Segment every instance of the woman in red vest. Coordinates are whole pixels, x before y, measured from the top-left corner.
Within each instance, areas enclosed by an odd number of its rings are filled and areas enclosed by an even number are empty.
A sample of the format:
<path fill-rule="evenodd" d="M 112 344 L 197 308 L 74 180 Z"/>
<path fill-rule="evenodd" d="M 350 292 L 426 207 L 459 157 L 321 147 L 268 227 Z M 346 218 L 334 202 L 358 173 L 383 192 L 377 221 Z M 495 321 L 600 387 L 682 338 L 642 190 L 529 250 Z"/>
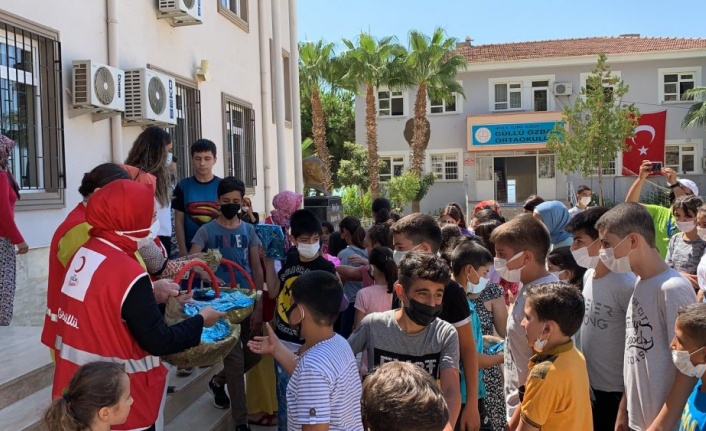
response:
<path fill-rule="evenodd" d="M 118 430 L 153 430 L 166 384 L 167 371 L 158 357 L 179 352 L 199 344 L 203 327 L 212 325 L 225 314 L 206 306 L 198 315 L 172 326 L 166 325 L 157 305 L 149 277 L 135 255 L 140 240 L 148 235 L 155 216 L 154 192 L 150 187 L 128 180 L 117 180 L 96 191 L 91 197 L 86 208 L 86 222 L 91 226 L 90 239 L 77 251 L 68 266 L 57 302 L 56 366 L 53 385 L 52 396 L 58 398 L 78 368 L 87 363 L 99 360 L 122 363 L 130 378 L 131 389 L 135 402 L 125 424 L 112 428 Z"/>

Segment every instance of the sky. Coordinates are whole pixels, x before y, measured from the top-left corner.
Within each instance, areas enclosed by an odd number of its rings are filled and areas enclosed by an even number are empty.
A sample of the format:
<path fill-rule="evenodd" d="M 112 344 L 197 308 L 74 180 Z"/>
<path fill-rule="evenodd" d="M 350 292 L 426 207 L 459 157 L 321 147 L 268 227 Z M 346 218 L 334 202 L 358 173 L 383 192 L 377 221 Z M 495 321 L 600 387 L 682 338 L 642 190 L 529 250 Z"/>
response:
<path fill-rule="evenodd" d="M 629 33 L 637 33 L 643 36 L 699 38 L 706 38 L 706 0 L 592 0 L 588 1 L 570 0 L 297 0 L 299 41 L 323 39 L 340 45 L 341 38 L 355 39 L 361 31 L 369 32 L 377 37 L 396 36 L 399 42 L 406 45 L 408 31 L 414 28 L 430 35 L 436 26 L 444 27 L 448 35 L 462 41 L 467 37 L 473 38 L 473 45 L 600 36 L 616 36 Z"/>

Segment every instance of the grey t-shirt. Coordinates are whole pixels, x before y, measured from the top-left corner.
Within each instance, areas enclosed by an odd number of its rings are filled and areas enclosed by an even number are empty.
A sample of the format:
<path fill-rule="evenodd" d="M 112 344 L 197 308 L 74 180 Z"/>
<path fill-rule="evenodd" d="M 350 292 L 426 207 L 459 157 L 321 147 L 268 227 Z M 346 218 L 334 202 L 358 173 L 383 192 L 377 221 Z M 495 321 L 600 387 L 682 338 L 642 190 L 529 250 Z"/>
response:
<path fill-rule="evenodd" d="M 666 263 L 677 271 L 695 275 L 697 274 L 697 268 L 706 248 L 706 242 L 700 238 L 690 241 L 683 238 L 683 233 L 679 232 L 671 237 L 668 244 L 667 254 L 665 259 Z"/>
<path fill-rule="evenodd" d="M 624 378 L 630 428 L 637 431 L 644 431 L 651 425 L 662 407 L 672 386 L 677 370 L 673 364 L 669 345 L 675 334 L 674 329 L 678 309 L 696 302 L 696 297 L 690 282 L 680 275 L 675 269 L 669 269 L 644 281 L 638 278 L 631 302 L 627 311 L 624 368 Z"/>
<path fill-rule="evenodd" d="M 368 258 L 366 250 L 360 248 L 355 246 L 349 245 L 336 256 L 340 259 L 342 265 L 350 265 L 356 267 L 363 266 L 359 263 L 353 263 L 349 261 L 350 257 L 356 255 L 366 259 Z M 346 281 L 343 286 L 344 293 L 352 305 L 355 302 L 358 292 L 364 287 L 362 282 L 358 281 Z"/>
<path fill-rule="evenodd" d="M 452 325 L 438 318 L 434 319 L 431 324 L 418 333 L 414 334 L 404 333 L 395 318 L 396 309 L 385 312 L 368 314 L 361 322 L 348 339 L 349 344 L 355 354 L 366 351 L 370 370 L 387 362 L 398 361 L 409 362 L 418 365 L 438 381 L 440 377 L 440 371 L 448 368 L 459 369 L 459 353 L 458 334 Z"/>
<path fill-rule="evenodd" d="M 583 354 L 586 360 L 591 387 L 596 390 L 610 392 L 624 392 L 623 375 L 623 364 L 625 340 L 625 329 L 626 315 L 636 281 L 636 277 L 632 272 L 624 273 L 615 273 L 611 272 L 600 278 L 595 278 L 595 269 L 588 269 L 584 276 L 584 286 L 583 293 L 585 304 L 585 313 L 583 323 L 580 329 Z"/>
<path fill-rule="evenodd" d="M 507 325 L 507 334 L 505 346 L 504 365 L 504 390 L 507 407 L 507 419 L 511 418 L 516 408 L 520 405 L 519 394 L 519 387 L 525 384 L 527 379 L 529 360 L 535 353 L 528 343 L 525 329 L 521 325 L 524 315 L 525 298 L 524 293 L 526 286 L 560 281 L 555 275 L 551 274 L 519 288 L 512 311 L 508 316 Z"/>

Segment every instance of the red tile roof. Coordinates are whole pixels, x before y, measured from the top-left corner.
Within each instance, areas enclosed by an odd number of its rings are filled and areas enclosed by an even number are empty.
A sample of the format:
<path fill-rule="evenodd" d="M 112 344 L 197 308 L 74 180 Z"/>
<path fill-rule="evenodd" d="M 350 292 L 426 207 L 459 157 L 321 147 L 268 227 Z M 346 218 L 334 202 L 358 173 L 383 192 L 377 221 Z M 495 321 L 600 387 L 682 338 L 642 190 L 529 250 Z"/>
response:
<path fill-rule="evenodd" d="M 602 52 L 608 55 L 659 52 L 698 49 L 706 49 L 706 39 L 667 38 L 630 36 L 620 36 L 616 37 L 598 37 L 539 41 L 471 46 L 467 42 L 458 44 L 458 51 L 466 56 L 470 64 L 484 62 L 573 57 L 597 55 Z"/>

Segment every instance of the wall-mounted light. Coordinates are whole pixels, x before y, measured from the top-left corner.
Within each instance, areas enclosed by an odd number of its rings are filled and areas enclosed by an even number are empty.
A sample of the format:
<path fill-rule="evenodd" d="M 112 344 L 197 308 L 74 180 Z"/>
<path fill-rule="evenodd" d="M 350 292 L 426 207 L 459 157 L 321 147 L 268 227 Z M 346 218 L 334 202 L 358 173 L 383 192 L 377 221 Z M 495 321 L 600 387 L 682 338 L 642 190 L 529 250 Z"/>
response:
<path fill-rule="evenodd" d="M 195 76 L 196 81 L 201 82 L 210 82 L 211 80 L 210 69 L 209 71 L 210 65 L 210 60 L 202 60 L 199 67 L 196 69 Z"/>

